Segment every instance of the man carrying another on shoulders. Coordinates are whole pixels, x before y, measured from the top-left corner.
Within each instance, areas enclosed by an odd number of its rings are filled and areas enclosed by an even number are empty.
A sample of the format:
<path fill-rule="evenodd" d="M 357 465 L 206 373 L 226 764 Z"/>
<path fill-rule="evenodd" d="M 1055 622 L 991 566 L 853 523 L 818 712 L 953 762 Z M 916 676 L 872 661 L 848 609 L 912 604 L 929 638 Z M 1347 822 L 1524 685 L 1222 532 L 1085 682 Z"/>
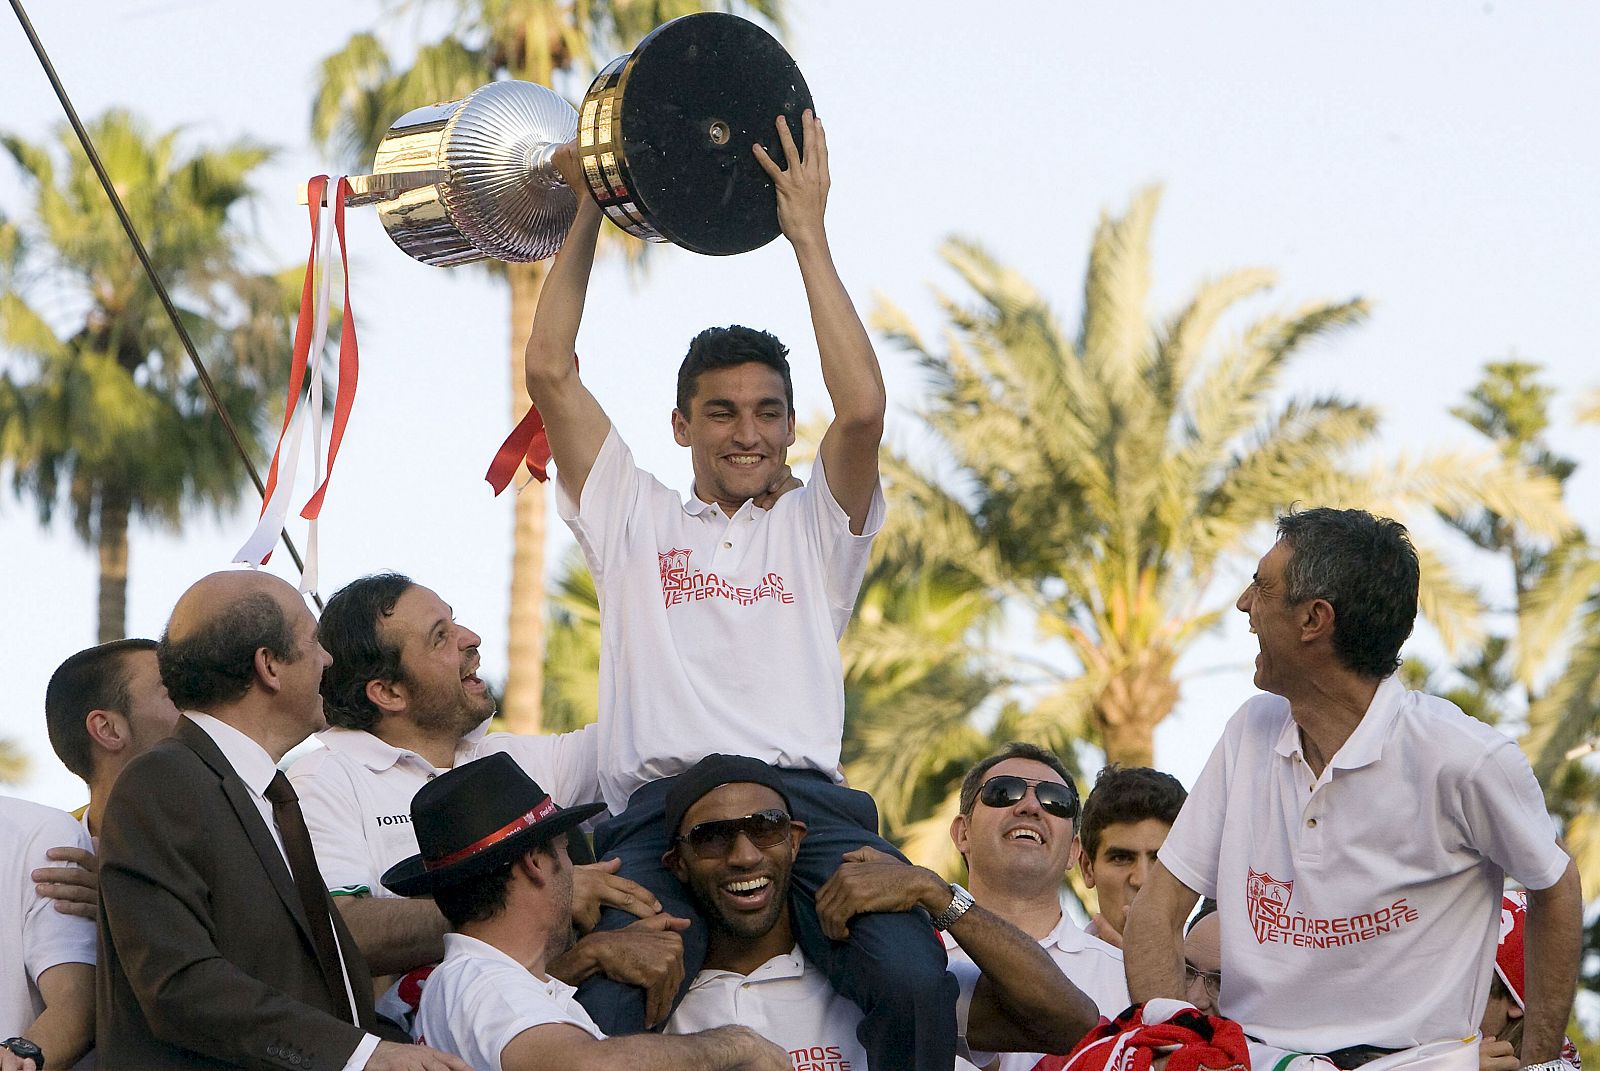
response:
<path fill-rule="evenodd" d="M 850 850 L 867 845 L 894 852 L 878 835 L 875 803 L 842 785 L 843 677 L 837 644 L 850 616 L 884 510 L 877 459 L 887 401 L 875 353 L 832 261 L 823 219 L 829 185 L 826 138 L 810 112 L 803 117 L 803 157 L 785 120 L 776 124 L 786 171 L 758 148 L 756 154 L 776 186 L 778 220 L 796 255 L 812 316 L 823 377 L 835 410 L 806 486 L 760 505 L 784 480 L 796 422 L 786 348 L 769 334 L 742 327 L 711 328 L 695 338 L 679 371 L 673 426 L 676 441 L 691 451 L 695 485 L 688 502 L 638 468 L 608 417 L 580 379 L 572 360 L 602 215 L 587 196 L 544 285 L 527 349 L 527 387 L 544 420 L 557 470 L 558 509 L 577 537 L 599 590 L 602 609 L 599 717 L 602 792 L 614 816 L 597 829 L 597 851 L 622 860 L 621 874 L 646 885 L 669 913 L 693 918 L 692 903 L 660 861 L 669 846 L 662 813 L 672 779 L 710 753 L 744 753 L 781 767 L 787 795 L 811 830 L 794 868 L 799 896 L 812 897 Z M 837 988 L 863 1008 L 862 1039 L 879 1066 L 948 1071 L 953 1061 L 955 984 L 921 911 L 865 918 L 838 949 L 802 920 L 799 942 Z M 637 988 L 592 978 L 579 993 L 584 1005 L 610 1034 L 644 1026 L 646 996 Z M 705 926 L 697 923 L 684 933 L 685 970 L 694 974 L 706 952 Z M 555 161 L 576 187 L 583 182 L 574 147 L 567 146 Z M 611 910 L 601 919 L 603 929 L 628 923 L 627 916 Z"/>
<path fill-rule="evenodd" d="M 1558 844 L 1530 765 L 1512 740 L 1440 698 L 1408 690 L 1393 674 L 1417 613 L 1419 561 L 1402 525 L 1358 510 L 1311 509 L 1279 518 L 1278 537 L 1237 602 L 1259 643 L 1255 681 L 1265 694 L 1248 700 L 1224 731 L 1129 914 L 1125 952 L 1132 998 L 1181 997 L 1184 991 L 1181 926 L 1200 894 L 1216 897 L 1221 930 L 1220 1012 L 1244 1026 L 1257 1068 L 1309 1053 L 1318 1066 L 1477 1071 L 1479 1027 L 1493 968 L 1505 874 L 1530 888 L 1527 924 L 1529 972 L 1523 1066 L 1557 1068 L 1577 976 L 1582 908 L 1577 872 Z"/>
<path fill-rule="evenodd" d="M 643 1034 L 608 1039 L 574 998 L 575 990 L 549 974 L 549 963 L 564 952 L 571 940 L 572 865 L 565 849 L 568 834 L 604 805 L 561 808 L 504 753 L 459 765 L 418 790 L 410 809 L 421 851 L 383 874 L 384 885 L 402 897 L 432 896 L 450 924 L 444 959 L 426 981 L 416 1022 L 418 1040 L 464 1058 L 475 1071 L 662 1071 L 687 1067 L 703 1071 L 790 1071 L 786 1054 L 744 1027 L 728 1027 L 685 1038 Z"/>

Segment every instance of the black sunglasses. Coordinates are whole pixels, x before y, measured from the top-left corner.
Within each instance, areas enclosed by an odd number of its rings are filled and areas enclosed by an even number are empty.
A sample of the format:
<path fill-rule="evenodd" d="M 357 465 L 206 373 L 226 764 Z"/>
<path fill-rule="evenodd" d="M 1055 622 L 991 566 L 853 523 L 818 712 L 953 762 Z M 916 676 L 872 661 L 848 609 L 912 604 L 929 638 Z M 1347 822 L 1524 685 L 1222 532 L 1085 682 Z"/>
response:
<path fill-rule="evenodd" d="M 1076 818 L 1080 806 L 1075 787 L 1055 781 L 1025 778 L 1017 775 L 999 775 L 986 780 L 980 788 L 978 800 L 986 806 L 998 808 L 1013 807 L 1025 797 L 1028 788 L 1032 786 L 1039 805 L 1044 812 L 1059 818 L 1071 820 Z"/>
<path fill-rule="evenodd" d="M 678 838 L 679 843 L 686 842 L 698 858 L 721 858 L 730 855 L 740 835 L 747 837 L 756 848 L 769 848 L 784 840 L 790 832 L 791 816 L 781 809 L 768 809 L 737 818 L 699 823 Z"/>

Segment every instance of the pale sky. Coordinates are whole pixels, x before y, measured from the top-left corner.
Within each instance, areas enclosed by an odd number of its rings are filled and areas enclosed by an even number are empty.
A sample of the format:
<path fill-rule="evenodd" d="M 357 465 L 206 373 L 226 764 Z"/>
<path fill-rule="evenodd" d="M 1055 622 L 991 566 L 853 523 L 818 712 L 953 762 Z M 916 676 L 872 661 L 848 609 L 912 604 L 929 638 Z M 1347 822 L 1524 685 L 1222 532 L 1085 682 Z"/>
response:
<path fill-rule="evenodd" d="M 945 235 L 973 236 L 1049 295 L 1069 328 L 1078 318 L 1085 253 L 1096 217 L 1151 181 L 1166 186 L 1155 234 L 1156 309 L 1165 314 L 1202 280 L 1244 265 L 1277 269 L 1281 286 L 1249 308 L 1257 314 L 1309 299 L 1364 295 L 1376 302 L 1372 322 L 1315 348 L 1298 362 L 1288 390 L 1353 396 L 1385 412 L 1383 451 L 1413 453 L 1470 442 L 1470 433 L 1446 415 L 1488 361 L 1514 353 L 1543 363 L 1559 389 L 1557 446 L 1580 458 L 1600 457 L 1600 434 L 1570 430 L 1576 393 L 1600 384 L 1600 268 L 1600 144 L 1582 101 L 1600 98 L 1593 52 L 1600 14 L 1592 5 L 1412 4 L 977 4 L 827 0 L 793 3 L 789 44 L 827 121 L 835 178 L 829 218 L 836 260 L 864 315 L 881 293 L 911 311 L 928 335 L 939 329 L 928 286 L 956 284 L 935 253 Z M 480 476 L 508 427 L 507 294 L 480 271 L 423 267 L 390 245 L 371 211 L 352 211 L 353 297 L 363 356 L 361 392 L 321 526 L 323 590 L 378 569 L 397 569 L 436 589 L 484 639 L 484 673 L 503 679 L 510 500 L 492 498 Z M 263 263 L 303 262 L 307 236 L 295 184 L 336 165 L 309 148 L 307 117 L 315 63 L 378 18 L 377 2 L 236 4 L 193 0 L 32 0 L 30 14 L 85 117 L 116 105 L 210 143 L 245 136 L 283 148 L 260 176 Z M 753 254 L 720 260 L 664 248 L 638 287 L 615 265 L 598 270 L 580 343 L 585 377 L 643 463 L 685 489 L 689 461 L 668 435 L 673 376 L 688 339 L 702 326 L 739 321 L 775 330 L 793 349 L 801 415 L 826 406 L 792 254 L 781 240 Z M 42 693 L 55 665 L 94 640 L 95 557 L 64 525 L 41 531 L 32 506 L 0 491 L 0 587 L 11 610 L 0 645 L 0 729 L 34 757 L 32 779 L 6 791 L 67 808 L 84 801 L 82 786 L 57 765 L 43 733 Z M 1183 664 L 1194 676 L 1157 740 L 1157 762 L 1191 783 L 1228 715 L 1247 696 L 1254 645 L 1234 615 Z M 197 516 L 182 534 L 134 529 L 128 631 L 156 636 L 176 596 L 201 573 L 224 565 L 251 528 L 255 505 L 232 517 Z M 38 140 L 62 116 L 10 12 L 0 19 L 0 128 Z M 883 345 L 894 443 L 913 442 L 922 378 L 903 353 Z M 1581 470 L 1572 497 L 1580 521 L 1600 528 L 1600 464 Z M 0 161 L 0 210 L 23 205 L 16 169 Z M 551 562 L 571 543 L 552 511 Z"/>

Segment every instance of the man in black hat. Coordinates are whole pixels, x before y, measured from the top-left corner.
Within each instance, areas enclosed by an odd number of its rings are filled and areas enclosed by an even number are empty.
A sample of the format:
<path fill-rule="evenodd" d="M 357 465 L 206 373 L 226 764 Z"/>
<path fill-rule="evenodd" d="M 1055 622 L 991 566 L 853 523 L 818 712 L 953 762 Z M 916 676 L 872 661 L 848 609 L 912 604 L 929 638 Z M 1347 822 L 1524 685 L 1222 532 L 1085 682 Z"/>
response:
<path fill-rule="evenodd" d="M 791 1071 L 787 1054 L 745 1027 L 731 1026 L 680 1038 L 643 1034 L 608 1039 L 577 1002 L 574 989 L 549 975 L 548 966 L 571 942 L 572 865 L 565 846 L 568 832 L 604 808 L 599 803 L 562 809 L 503 752 L 460 765 L 425 785 L 414 797 L 410 812 L 421 852 L 386 871 L 382 883 L 399 896 L 432 896 L 452 927 L 445 939 L 445 958 L 426 980 L 416 1023 L 418 1041 L 460 1056 L 479 1071 L 578 1071 L 624 1067 L 640 1071 L 684 1067 L 720 1071 Z"/>
<path fill-rule="evenodd" d="M 837 994 L 813 959 L 844 955 L 842 943 L 858 916 L 922 908 L 945 924 L 972 958 L 952 968 L 962 989 L 959 1054 L 985 1065 L 989 1059 L 970 1050 L 1067 1052 L 1098 1018 L 1094 1003 L 1062 974 L 1038 943 L 931 871 L 866 847 L 843 853 L 844 862 L 816 896 L 789 896 L 794 859 L 808 827 L 793 817 L 781 771 L 752 757 L 710 755 L 679 777 L 666 801 L 671 843 L 665 862 L 688 888 L 710 930 L 708 957 L 665 1029 L 676 1034 L 742 1021 L 784 1047 L 800 1066 L 869 1068 L 872 1027 L 857 1005 L 871 1000 L 871 994 Z"/>

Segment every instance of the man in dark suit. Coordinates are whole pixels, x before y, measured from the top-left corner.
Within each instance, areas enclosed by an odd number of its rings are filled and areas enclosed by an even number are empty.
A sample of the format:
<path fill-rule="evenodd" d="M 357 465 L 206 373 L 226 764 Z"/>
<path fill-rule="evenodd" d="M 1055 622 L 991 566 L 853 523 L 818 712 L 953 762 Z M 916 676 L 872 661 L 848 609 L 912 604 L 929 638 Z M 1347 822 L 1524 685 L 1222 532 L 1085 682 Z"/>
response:
<path fill-rule="evenodd" d="M 240 571 L 213 574 L 196 583 L 179 599 L 157 652 L 163 679 L 184 716 L 174 735 L 128 765 L 114 787 L 102 824 L 100 955 L 96 983 L 99 1064 L 103 1071 L 156 1068 L 242 1067 L 299 1071 L 467 1071 L 459 1060 L 424 1048 L 379 1040 L 367 967 L 329 901 L 314 863 L 298 802 L 276 764 L 287 751 L 324 725 L 318 684 L 331 659 L 316 640 L 316 622 L 292 586 L 266 574 Z"/>

